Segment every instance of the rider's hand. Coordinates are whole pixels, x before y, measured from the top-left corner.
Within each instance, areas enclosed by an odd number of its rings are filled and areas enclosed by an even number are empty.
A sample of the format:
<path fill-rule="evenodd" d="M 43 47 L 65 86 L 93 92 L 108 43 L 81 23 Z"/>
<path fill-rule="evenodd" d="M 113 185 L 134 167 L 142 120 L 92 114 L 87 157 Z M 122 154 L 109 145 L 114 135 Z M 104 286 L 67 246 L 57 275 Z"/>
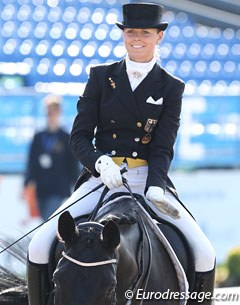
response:
<path fill-rule="evenodd" d="M 111 157 L 104 155 L 100 157 L 99 157 L 96 162 L 95 164 L 95 168 L 98 173 L 100 173 L 100 176 L 103 183 L 110 189 L 119 187 L 123 185 L 122 174 L 121 176 L 120 168 L 112 159 Z"/>
<path fill-rule="evenodd" d="M 179 214 L 179 212 L 166 197 L 162 188 L 155 186 L 150 186 L 146 194 L 146 198 L 154 204 L 161 212 L 170 216 L 171 217 L 176 219 L 180 217 Z"/>

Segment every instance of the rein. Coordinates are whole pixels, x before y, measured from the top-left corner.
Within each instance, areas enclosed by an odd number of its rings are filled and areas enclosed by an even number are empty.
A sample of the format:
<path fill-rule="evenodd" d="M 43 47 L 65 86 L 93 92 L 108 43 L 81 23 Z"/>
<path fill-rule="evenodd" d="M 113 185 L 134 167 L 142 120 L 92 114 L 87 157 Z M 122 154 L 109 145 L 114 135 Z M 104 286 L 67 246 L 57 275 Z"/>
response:
<path fill-rule="evenodd" d="M 50 221 L 57 216 L 79 201 L 83 199 L 92 193 L 96 191 L 105 185 L 102 183 L 100 184 L 84 195 L 80 198 L 79 198 L 63 209 L 61 210 L 57 213 L 53 215 L 43 222 L 22 236 L 12 243 L 10 244 L 6 247 L 0 251 L 0 255 L 1 254 L 20 241 L 29 235 L 42 226 L 46 223 Z"/>
<path fill-rule="evenodd" d="M 50 221 L 57 216 L 75 204 L 79 201 L 83 199 L 92 193 L 96 191 L 104 186 L 104 183 L 100 183 L 100 184 L 84 195 L 73 202 L 63 209 L 58 212 L 59 213 L 54 214 L 46 220 L 41 223 L 37 226 L 32 229 L 12 243 L 10 244 L 6 247 L 1 250 L 0 253 L 1 254 L 20 241 L 38 229 L 46 223 Z M 104 197 L 108 191 L 109 190 L 106 186 L 101 197 L 99 201 L 93 212 L 90 216 L 91 219 L 94 218 L 100 206 L 102 206 L 103 202 L 102 202 Z M 122 174 L 128 171 L 126 170 L 128 169 L 124 168 L 121 170 L 121 174 Z"/>
<path fill-rule="evenodd" d="M 131 289 L 134 297 L 137 291 L 140 287 L 143 287 L 143 291 L 147 291 L 146 290 L 149 280 L 152 264 L 152 243 L 145 224 L 142 218 L 143 217 L 138 217 L 139 219 L 139 223 L 143 236 L 142 235 L 141 256 L 141 267 L 142 267 L 138 278 L 136 282 Z M 126 179 L 123 178 L 123 184 L 128 191 L 132 199 L 136 204 L 141 205 L 141 204 L 134 195 Z M 145 246 L 146 242 L 147 244 L 149 261 L 148 259 L 148 265 L 146 266 L 144 265 L 145 261 L 145 257 L 143 257 Z M 131 305 L 131 304 L 134 299 L 133 297 L 126 302 L 126 305 Z M 145 298 L 141 298 L 140 305 L 142 305 Z"/>
<path fill-rule="evenodd" d="M 140 216 L 139 218 L 139 224 L 142 231 L 143 237 L 142 235 L 141 254 L 140 252 L 141 258 L 141 263 L 139 276 L 137 280 L 133 286 L 129 289 L 132 291 L 133 296 L 135 296 L 138 290 L 138 289 L 142 288 L 145 292 L 149 281 L 150 274 L 152 266 L 152 245 L 151 240 L 144 222 L 142 218 Z M 145 266 L 146 258 L 146 254 L 144 257 L 144 250 L 147 243 L 148 259 L 147 266 Z M 131 305 L 131 304 L 134 299 L 134 297 L 126 301 L 126 305 Z M 139 304 L 143 304 L 144 298 L 142 298 Z"/>
<path fill-rule="evenodd" d="M 139 288 L 142 287 L 145 292 L 149 281 L 149 280 L 152 264 L 152 243 L 145 224 L 143 219 L 139 216 L 139 224 L 142 234 L 142 242 L 140 251 L 141 251 L 140 255 L 141 259 L 139 266 L 140 270 L 139 275 L 136 281 L 132 287 L 130 287 L 131 292 L 132 291 L 134 297 Z M 106 186 L 102 194 L 98 203 L 89 218 L 88 221 L 93 221 L 99 210 L 105 203 L 104 198 L 107 193 L 109 189 Z M 126 179 L 124 177 L 123 179 L 123 184 L 128 191 L 130 195 L 132 200 L 137 204 L 141 204 L 134 195 Z M 146 267 L 145 265 L 146 259 L 146 255 L 144 258 L 144 250 L 147 243 L 148 259 L 148 263 Z M 126 305 L 131 305 L 132 301 L 134 298 L 127 300 Z M 142 305 L 144 300 L 143 298 L 140 302 L 140 305 Z M 76 263 L 75 259 L 74 262 Z"/>
<path fill-rule="evenodd" d="M 112 259 L 101 261 L 89 263 L 82 262 L 73 258 L 69 256 L 63 251 L 62 254 L 64 258 L 80 266 L 87 267 L 92 267 L 104 265 L 109 264 L 115 264 L 117 263 L 117 259 Z"/>

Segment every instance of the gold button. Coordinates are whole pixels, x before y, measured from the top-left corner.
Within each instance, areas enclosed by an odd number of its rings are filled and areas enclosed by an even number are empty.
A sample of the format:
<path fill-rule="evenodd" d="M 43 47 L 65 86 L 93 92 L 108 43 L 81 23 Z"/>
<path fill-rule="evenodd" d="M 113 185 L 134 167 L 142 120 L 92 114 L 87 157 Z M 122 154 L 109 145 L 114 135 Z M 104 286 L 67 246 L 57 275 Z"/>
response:
<path fill-rule="evenodd" d="M 141 122 L 137 122 L 137 127 L 140 127 L 138 128 L 142 127 L 142 123 Z"/>
<path fill-rule="evenodd" d="M 116 136 L 118 135 L 114 134 L 112 135 L 113 139 L 116 139 L 118 137 Z"/>

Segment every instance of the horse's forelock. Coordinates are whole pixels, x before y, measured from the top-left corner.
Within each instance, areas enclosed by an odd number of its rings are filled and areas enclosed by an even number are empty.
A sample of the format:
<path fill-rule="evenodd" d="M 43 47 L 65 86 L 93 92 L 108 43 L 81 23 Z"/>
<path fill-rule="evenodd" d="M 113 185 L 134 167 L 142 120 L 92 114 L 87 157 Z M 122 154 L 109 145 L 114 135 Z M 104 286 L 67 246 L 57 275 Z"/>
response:
<path fill-rule="evenodd" d="M 84 246 L 85 247 L 89 248 L 93 246 L 94 246 L 95 242 L 100 240 L 100 237 L 103 229 L 103 225 L 98 223 L 94 223 L 88 222 L 90 223 L 82 223 L 78 225 L 79 236 L 81 239 L 81 241 Z"/>

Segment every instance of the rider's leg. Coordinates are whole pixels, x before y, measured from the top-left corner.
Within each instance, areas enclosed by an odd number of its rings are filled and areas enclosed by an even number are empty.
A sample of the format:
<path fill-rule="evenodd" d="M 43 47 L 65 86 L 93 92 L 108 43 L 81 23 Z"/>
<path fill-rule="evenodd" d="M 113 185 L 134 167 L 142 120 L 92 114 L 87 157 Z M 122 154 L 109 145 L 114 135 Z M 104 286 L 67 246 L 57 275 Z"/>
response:
<path fill-rule="evenodd" d="M 175 207 L 179 210 L 180 214 L 180 219 L 173 219 L 165 214 L 160 216 L 177 226 L 187 239 L 193 251 L 194 256 L 195 260 L 195 280 L 194 287 L 193 291 L 197 293 L 197 299 L 188 301 L 188 304 L 191 305 L 199 304 L 199 300 L 201 300 L 201 304 L 206 305 L 212 304 L 211 296 L 213 295 L 214 285 L 215 263 L 215 252 L 211 244 L 197 223 L 188 212 L 174 196 L 170 192 L 166 192 L 166 195 Z M 155 211 L 159 214 L 159 212 L 155 207 L 151 206 Z"/>
<path fill-rule="evenodd" d="M 29 253 L 29 260 L 34 263 L 41 264 L 47 264 L 49 261 L 49 254 L 52 243 L 56 235 L 59 215 L 53 218 L 42 226 L 41 226 L 33 237 L 29 245 L 28 251 Z M 90 213 L 94 208 L 97 203 L 102 192 L 102 189 L 101 189 L 90 194 L 86 197 L 73 205 L 67 209 L 73 217 L 75 217 Z M 51 217 L 56 214 L 62 211 L 72 203 L 83 196 L 89 192 L 98 185 L 102 182 L 97 178 L 92 177 L 85 183 L 81 186 L 59 207 Z"/>
<path fill-rule="evenodd" d="M 197 223 L 179 201 L 175 197 L 171 192 L 166 191 L 166 196 L 179 211 L 180 215 L 180 219 L 174 219 L 166 215 L 161 213 L 152 203 L 147 200 L 146 201 L 157 214 L 171 223 L 172 223 L 182 232 L 189 242 L 192 248 L 195 259 L 195 268 L 196 272 L 208 272 L 214 269 L 215 263 L 215 252 L 211 244 Z M 140 167 L 128 169 L 127 175 L 128 183 L 132 191 L 136 193 L 140 194 L 144 196 L 144 187 L 148 171 L 148 166 L 142 166 Z M 113 193 L 117 191 L 128 191 L 123 187 L 118 188 L 110 191 L 109 194 Z"/>
<path fill-rule="evenodd" d="M 56 235 L 57 229 L 57 224 L 59 216 L 55 217 L 41 227 L 34 236 L 29 244 L 28 253 L 29 258 L 27 271 L 28 287 L 28 296 L 30 305 L 48 305 L 48 298 L 51 291 L 51 288 L 49 284 L 48 270 L 49 254 L 52 243 Z M 82 200 L 73 205 L 68 209 L 73 217 L 76 217 L 81 215 L 90 213 L 93 209 L 98 201 L 103 189 L 92 193 Z M 87 193 L 102 182 L 96 178 L 91 178 L 90 180 L 78 188 L 72 195 L 55 213 L 57 213 L 62 210 L 73 202 Z"/>
<path fill-rule="evenodd" d="M 51 292 L 51 286 L 49 281 L 48 270 L 48 264 L 35 264 L 28 261 L 27 266 L 27 275 L 28 289 L 29 293 L 28 294 L 28 304 L 31 305 L 43 305 L 48 304 L 48 300 Z"/>
<path fill-rule="evenodd" d="M 214 269 L 208 272 L 196 272 L 195 275 L 195 281 L 193 291 L 193 298 L 188 301 L 187 304 L 190 305 L 196 305 L 200 304 L 205 305 L 211 305 L 212 303 L 212 299 L 214 290 L 215 274 L 215 267 Z M 194 295 L 195 291 L 198 294 Z"/>
<path fill-rule="evenodd" d="M 200 227 L 197 223 L 189 213 L 183 206 L 175 197 L 171 192 L 166 191 L 166 196 L 171 202 L 179 211 L 180 215 L 180 219 L 174 219 L 166 215 L 161 215 L 162 218 L 174 224 L 184 235 L 187 239 L 189 243 L 192 248 L 195 260 L 195 268 L 196 272 L 208 272 L 214 269 L 215 263 L 215 252 L 210 242 Z M 153 210 L 156 210 L 155 206 Z"/>

